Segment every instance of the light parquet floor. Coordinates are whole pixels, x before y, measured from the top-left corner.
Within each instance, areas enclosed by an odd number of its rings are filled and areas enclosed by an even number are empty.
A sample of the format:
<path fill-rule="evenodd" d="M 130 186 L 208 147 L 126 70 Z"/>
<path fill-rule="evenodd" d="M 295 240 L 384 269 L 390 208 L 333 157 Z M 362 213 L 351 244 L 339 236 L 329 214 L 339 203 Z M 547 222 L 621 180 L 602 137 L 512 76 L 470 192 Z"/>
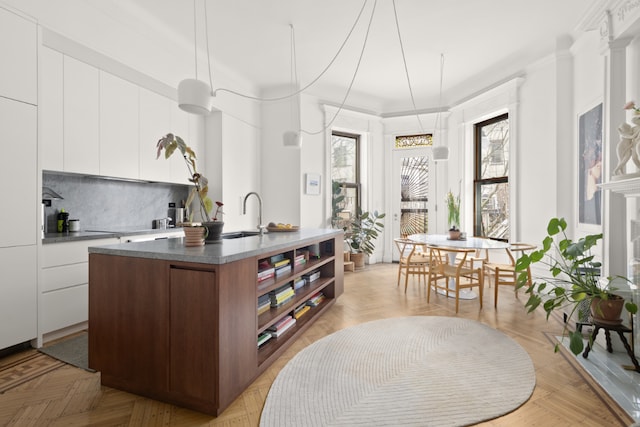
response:
<path fill-rule="evenodd" d="M 192 411 L 101 386 L 99 373 L 91 373 L 67 364 L 0 394 L 0 426 L 254 426 L 258 426 L 261 411 L 271 385 L 280 370 L 295 354 L 313 342 L 335 331 L 364 322 L 383 318 L 419 315 L 456 316 L 454 300 L 437 294 L 427 305 L 425 285 L 410 281 L 406 295 L 403 286 L 396 287 L 397 264 L 376 264 L 354 273 L 345 272 L 345 294 L 267 370 L 250 385 L 221 416 L 215 418 Z M 527 314 L 523 306 L 524 298 L 516 299 L 512 289 L 501 286 L 498 309 L 493 308 L 492 292 L 485 292 L 484 308 L 480 310 L 478 300 L 461 301 L 459 316 L 483 322 L 509 335 L 527 350 L 534 364 L 536 372 L 536 387 L 530 400 L 510 414 L 481 424 L 490 427 L 505 426 L 630 426 L 633 421 L 590 378 L 565 352 L 553 353 L 553 337 L 560 334 L 563 326 L 555 319 L 547 320 L 543 311 Z M 473 363 L 473 354 L 469 354 L 469 363 Z M 460 410 L 464 410 L 464 402 L 460 402 Z"/>

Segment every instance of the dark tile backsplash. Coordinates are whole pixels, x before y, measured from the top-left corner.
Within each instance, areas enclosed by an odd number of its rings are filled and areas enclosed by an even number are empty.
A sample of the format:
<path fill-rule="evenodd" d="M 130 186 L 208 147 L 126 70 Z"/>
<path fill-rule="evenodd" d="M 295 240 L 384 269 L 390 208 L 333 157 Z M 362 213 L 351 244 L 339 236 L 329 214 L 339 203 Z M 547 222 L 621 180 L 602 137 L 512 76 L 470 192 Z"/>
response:
<path fill-rule="evenodd" d="M 127 181 L 64 173 L 43 172 L 43 186 L 48 187 L 64 198 L 63 200 L 52 200 L 50 207 L 45 207 L 45 216 L 47 220 L 47 232 L 56 232 L 57 215 L 61 208 L 70 214 L 69 219 L 80 219 L 81 230 L 110 230 L 121 227 L 127 229 L 153 229 L 153 220 L 168 217 L 168 207 L 170 202 L 174 202 L 178 208 L 186 200 L 190 187 L 186 185 Z"/>

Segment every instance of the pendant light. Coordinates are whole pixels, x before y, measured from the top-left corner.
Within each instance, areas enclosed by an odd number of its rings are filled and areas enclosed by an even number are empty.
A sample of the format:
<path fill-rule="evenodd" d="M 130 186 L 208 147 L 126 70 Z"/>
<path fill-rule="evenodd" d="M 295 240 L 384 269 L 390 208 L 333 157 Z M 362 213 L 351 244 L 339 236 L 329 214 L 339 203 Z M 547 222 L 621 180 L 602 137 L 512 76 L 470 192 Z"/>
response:
<path fill-rule="evenodd" d="M 440 139 L 442 135 L 441 126 L 442 95 L 443 70 L 444 62 L 444 55 L 441 53 L 440 72 L 439 97 L 439 106 L 438 111 L 436 117 L 436 130 L 438 130 L 438 144 L 441 143 Z M 432 156 L 434 161 L 444 161 L 448 160 L 449 154 L 449 150 L 447 146 L 442 145 L 432 146 Z"/>
<path fill-rule="evenodd" d="M 178 86 L 178 104 L 179 108 L 189 113 L 201 115 L 206 115 L 210 114 L 212 107 L 212 90 L 210 84 L 198 79 L 197 31 L 196 18 L 196 0 L 193 3 L 194 27 L 194 42 L 195 64 L 195 79 L 186 79 L 181 81 Z M 208 43 L 208 33 L 207 36 L 207 54 L 209 70 L 209 77 L 211 78 Z M 207 25 L 206 6 L 206 0 L 204 4 L 205 10 L 205 26 Z"/>
<path fill-rule="evenodd" d="M 300 112 L 300 94 L 297 93 L 291 97 L 290 108 L 291 125 L 295 128 L 292 130 L 286 131 L 283 135 L 283 144 L 285 147 L 296 148 L 300 148 L 302 141 Z M 295 34 L 293 25 L 290 23 L 291 37 L 290 41 L 291 47 L 291 60 L 290 64 L 291 82 L 291 87 L 294 92 L 298 90 L 298 85 L 296 61 L 295 46 Z"/>

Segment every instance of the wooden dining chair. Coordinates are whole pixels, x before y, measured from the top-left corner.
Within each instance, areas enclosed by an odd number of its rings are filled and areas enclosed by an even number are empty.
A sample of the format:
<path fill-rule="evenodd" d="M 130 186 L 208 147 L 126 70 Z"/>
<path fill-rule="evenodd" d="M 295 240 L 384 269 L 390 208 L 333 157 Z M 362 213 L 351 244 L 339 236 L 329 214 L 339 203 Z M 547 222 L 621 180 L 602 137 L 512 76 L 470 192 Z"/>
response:
<path fill-rule="evenodd" d="M 429 280 L 427 288 L 427 302 L 430 302 L 430 294 L 433 287 L 437 294 L 439 289 L 443 291 L 448 297 L 450 292 L 454 292 L 455 298 L 456 314 L 459 310 L 460 290 L 465 289 L 478 288 L 480 307 L 482 309 L 483 301 L 483 271 L 482 266 L 470 267 L 467 258 L 475 254 L 475 249 L 444 247 L 428 245 L 428 249 L 430 256 Z M 450 280 L 454 284 L 453 288 L 449 288 Z"/>
<path fill-rule="evenodd" d="M 418 283 L 423 279 L 426 286 L 427 280 L 429 258 L 428 253 L 426 248 L 426 244 L 417 242 L 404 238 L 395 238 L 394 242 L 400 254 L 397 281 L 397 286 L 400 285 L 401 276 L 404 275 L 405 294 L 407 291 L 408 283 L 408 279 L 410 275 L 418 278 Z"/>
<path fill-rule="evenodd" d="M 535 245 L 524 243 L 511 243 L 509 247 L 505 249 L 509 262 L 505 263 L 484 262 L 484 270 L 485 276 L 493 276 L 491 281 L 494 285 L 494 307 L 497 307 L 498 295 L 498 289 L 500 285 L 504 285 L 513 286 L 517 295 L 517 274 L 515 270 L 516 260 L 524 253 L 528 253 L 536 249 Z M 528 277 L 527 284 L 531 287 L 532 281 L 530 268 L 526 268 Z"/>

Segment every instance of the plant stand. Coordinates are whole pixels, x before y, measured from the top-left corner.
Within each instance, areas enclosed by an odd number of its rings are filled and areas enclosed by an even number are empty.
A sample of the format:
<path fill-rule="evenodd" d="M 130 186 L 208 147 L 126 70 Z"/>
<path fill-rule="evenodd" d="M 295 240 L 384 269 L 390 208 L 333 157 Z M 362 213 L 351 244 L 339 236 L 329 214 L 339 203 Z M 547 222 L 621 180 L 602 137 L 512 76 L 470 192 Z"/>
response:
<path fill-rule="evenodd" d="M 351 260 L 354 264 L 355 269 L 361 269 L 365 267 L 365 253 L 361 252 L 357 252 L 359 253 L 351 253 L 350 257 L 352 259 Z"/>
<path fill-rule="evenodd" d="M 624 333 L 629 333 L 633 332 L 631 329 L 621 324 L 613 325 L 602 323 L 594 319 L 593 321 L 594 329 L 592 336 L 583 353 L 583 357 L 586 358 L 591 350 L 591 343 L 595 341 L 597 335 L 600 329 L 604 329 L 606 338 L 606 348 L 609 353 L 613 353 L 611 341 L 610 332 L 611 331 L 617 332 L 633 364 L 634 369 L 630 367 L 629 368 L 638 372 L 640 372 L 640 365 L 633 352 L 624 335 Z M 627 369 L 626 365 L 624 369 Z"/>

